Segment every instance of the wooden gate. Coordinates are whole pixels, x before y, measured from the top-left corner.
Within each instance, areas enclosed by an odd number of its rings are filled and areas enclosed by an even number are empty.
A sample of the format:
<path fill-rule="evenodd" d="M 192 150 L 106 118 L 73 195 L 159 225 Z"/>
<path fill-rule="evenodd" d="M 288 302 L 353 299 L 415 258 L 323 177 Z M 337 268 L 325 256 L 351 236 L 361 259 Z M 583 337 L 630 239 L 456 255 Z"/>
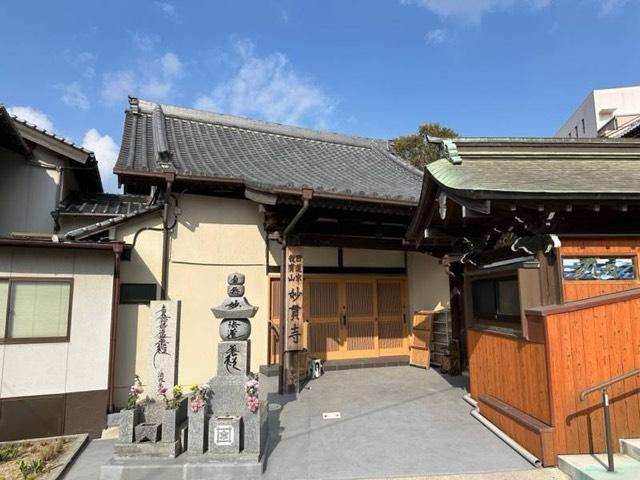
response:
<path fill-rule="evenodd" d="M 405 279 L 382 279 L 359 277 L 343 278 L 308 278 L 305 282 L 306 301 L 304 306 L 305 312 L 306 339 L 309 355 L 328 360 L 362 358 L 408 354 L 408 346 L 406 320 Z"/>

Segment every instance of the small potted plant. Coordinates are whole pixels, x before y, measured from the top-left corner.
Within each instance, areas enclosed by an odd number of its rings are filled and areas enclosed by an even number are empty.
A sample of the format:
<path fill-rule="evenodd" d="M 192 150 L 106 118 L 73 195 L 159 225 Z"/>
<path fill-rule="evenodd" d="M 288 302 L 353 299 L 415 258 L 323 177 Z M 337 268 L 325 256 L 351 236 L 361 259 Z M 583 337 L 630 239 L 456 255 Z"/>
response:
<path fill-rule="evenodd" d="M 176 384 L 172 389 L 171 397 L 168 394 L 168 388 L 162 385 L 158 391 L 159 395 L 163 397 L 164 403 L 164 410 L 162 420 L 162 441 L 174 442 L 180 439 L 180 427 L 187 417 L 187 399 L 183 394 L 182 386 Z"/>
<path fill-rule="evenodd" d="M 205 452 L 207 448 L 208 432 L 208 419 L 210 412 L 208 401 L 212 392 L 208 384 L 204 383 L 199 385 L 195 384 L 191 386 L 189 416 L 189 426 L 188 447 L 187 449 L 190 454 L 201 454 Z"/>
<path fill-rule="evenodd" d="M 140 377 L 136 374 L 132 385 L 131 385 L 127 400 L 127 404 L 125 408 L 120 411 L 120 422 L 119 441 L 130 443 L 134 441 L 134 436 L 135 426 L 141 421 L 142 413 L 142 409 L 139 403 L 140 396 L 145 392 L 141 382 Z"/>

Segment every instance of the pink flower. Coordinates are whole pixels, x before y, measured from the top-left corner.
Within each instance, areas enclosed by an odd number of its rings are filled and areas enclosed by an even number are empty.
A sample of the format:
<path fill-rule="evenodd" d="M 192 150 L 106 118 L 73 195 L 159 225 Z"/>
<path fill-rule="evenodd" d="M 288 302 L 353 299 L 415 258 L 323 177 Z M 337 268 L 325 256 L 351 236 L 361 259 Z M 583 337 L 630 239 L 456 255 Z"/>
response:
<path fill-rule="evenodd" d="M 136 386 L 133 390 L 136 394 L 140 395 L 140 394 L 144 393 L 144 388 L 141 386 Z"/>
<path fill-rule="evenodd" d="M 161 386 L 158 391 L 160 395 L 165 395 L 168 390 L 169 389 L 165 386 Z"/>
<path fill-rule="evenodd" d="M 203 399 L 199 398 L 194 398 L 191 403 L 191 408 L 194 413 L 198 412 L 200 409 L 204 407 L 206 403 Z"/>

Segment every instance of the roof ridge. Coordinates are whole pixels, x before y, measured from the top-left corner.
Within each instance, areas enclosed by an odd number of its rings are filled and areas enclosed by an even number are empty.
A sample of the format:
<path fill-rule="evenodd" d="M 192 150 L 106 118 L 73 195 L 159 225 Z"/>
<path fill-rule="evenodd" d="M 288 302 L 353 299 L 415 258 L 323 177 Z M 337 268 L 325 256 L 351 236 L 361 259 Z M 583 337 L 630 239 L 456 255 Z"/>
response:
<path fill-rule="evenodd" d="M 22 125 L 63 143 L 82 152 L 95 157 L 95 153 L 76 143 L 63 136 L 50 132 L 43 128 L 37 125 L 17 116 L 18 115 L 13 114 L 7 110 L 10 117 L 15 121 Z M 5 106 L 0 104 L 3 108 Z"/>
<path fill-rule="evenodd" d="M 137 111 L 150 115 L 158 105 L 162 110 L 165 116 L 178 118 L 183 120 L 214 124 L 229 127 L 291 137 L 365 148 L 371 148 L 373 144 L 384 142 L 387 140 L 338 133 L 260 120 L 251 119 L 239 116 L 173 105 L 147 101 L 142 99 L 131 97 L 129 102 Z"/>

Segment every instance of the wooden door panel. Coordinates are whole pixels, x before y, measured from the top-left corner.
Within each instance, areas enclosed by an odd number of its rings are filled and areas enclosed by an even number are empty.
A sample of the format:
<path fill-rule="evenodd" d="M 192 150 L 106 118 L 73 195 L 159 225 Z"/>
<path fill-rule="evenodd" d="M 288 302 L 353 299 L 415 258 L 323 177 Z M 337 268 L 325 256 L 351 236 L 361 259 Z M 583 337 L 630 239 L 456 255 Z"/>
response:
<path fill-rule="evenodd" d="M 304 305 L 306 313 L 307 336 L 308 340 L 307 348 L 310 356 L 328 360 L 341 358 L 340 355 L 342 342 L 340 324 L 339 282 L 335 280 L 307 280 L 305 290 L 307 294 L 307 301 Z"/>
<path fill-rule="evenodd" d="M 404 284 L 403 280 L 377 280 L 377 299 L 378 323 L 378 341 L 380 356 L 391 355 L 403 355 L 408 353 L 408 347 L 406 321 L 404 298 Z"/>
<path fill-rule="evenodd" d="M 345 340 L 346 340 L 344 358 L 376 357 L 378 353 L 376 325 L 375 318 L 375 282 L 371 280 L 347 280 L 344 284 L 345 299 L 343 325 Z"/>
<path fill-rule="evenodd" d="M 271 278 L 270 281 L 270 315 L 269 338 L 270 343 L 269 348 L 270 355 L 269 358 L 269 364 L 279 364 L 279 352 L 280 346 L 279 342 L 280 328 L 280 279 Z"/>

